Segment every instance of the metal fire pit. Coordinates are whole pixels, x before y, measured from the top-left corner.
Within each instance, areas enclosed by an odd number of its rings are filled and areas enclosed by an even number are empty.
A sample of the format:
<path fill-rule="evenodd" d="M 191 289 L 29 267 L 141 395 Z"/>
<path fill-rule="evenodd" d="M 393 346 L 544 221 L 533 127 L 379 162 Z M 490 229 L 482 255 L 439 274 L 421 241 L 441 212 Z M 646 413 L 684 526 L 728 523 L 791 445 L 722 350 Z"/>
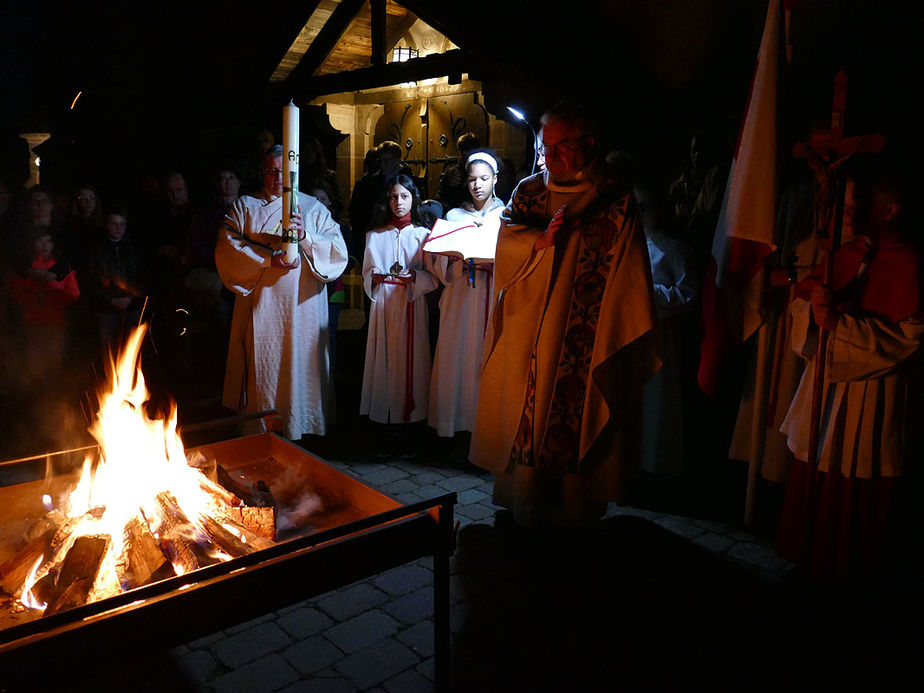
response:
<path fill-rule="evenodd" d="M 298 500 L 276 490 L 273 483 L 294 472 L 308 480 L 307 487 L 323 500 L 323 510 L 269 548 L 47 617 L 13 612 L 9 606 L 0 605 L 0 691 L 20 673 L 49 670 L 49 662 L 61 670 L 148 651 L 157 652 L 259 616 L 425 556 L 434 558 L 435 659 L 437 687 L 448 690 L 449 664 L 449 558 L 454 549 L 453 520 L 454 493 L 405 506 L 329 466 L 325 462 L 271 432 L 207 445 L 196 448 L 250 482 L 265 480 L 273 490 L 281 509 Z M 0 528 L 27 528 L 44 513 L 40 500 L 47 483 L 35 481 L 0 488 Z"/>

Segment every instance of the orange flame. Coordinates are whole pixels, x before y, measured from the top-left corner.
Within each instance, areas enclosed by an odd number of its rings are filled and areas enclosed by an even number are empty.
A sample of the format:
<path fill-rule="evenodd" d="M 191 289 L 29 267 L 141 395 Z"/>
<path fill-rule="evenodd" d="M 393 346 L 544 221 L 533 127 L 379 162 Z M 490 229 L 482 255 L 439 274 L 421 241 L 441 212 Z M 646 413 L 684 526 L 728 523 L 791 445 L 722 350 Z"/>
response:
<path fill-rule="evenodd" d="M 209 553 L 222 560 L 231 558 L 211 545 L 207 535 L 197 519 L 209 509 L 212 499 L 201 487 L 202 474 L 188 465 L 183 444 L 176 432 L 177 422 L 175 406 L 166 420 L 151 420 L 143 407 L 149 396 L 138 360 L 146 326 L 139 326 L 131 334 L 119 359 L 110 361 L 110 390 L 100 394 L 100 408 L 90 432 L 99 443 L 100 457 L 94 468 L 92 458 L 85 459 L 79 481 L 69 495 L 61 500 L 62 510 L 69 518 L 79 518 L 76 528 L 56 553 L 59 557 L 70 548 L 78 536 L 89 534 L 108 534 L 111 538 L 108 554 L 104 557 L 98 583 L 117 584 L 117 561 L 123 550 L 125 527 L 132 519 L 141 517 L 157 539 L 162 529 L 156 496 L 168 491 L 193 524 L 183 530 L 186 538 L 209 547 Z M 54 561 L 42 562 L 41 557 L 34 567 L 20 601 L 30 608 L 45 608 L 31 596 L 31 586 L 45 575 Z M 178 575 L 183 572 L 182 566 L 174 565 Z"/>

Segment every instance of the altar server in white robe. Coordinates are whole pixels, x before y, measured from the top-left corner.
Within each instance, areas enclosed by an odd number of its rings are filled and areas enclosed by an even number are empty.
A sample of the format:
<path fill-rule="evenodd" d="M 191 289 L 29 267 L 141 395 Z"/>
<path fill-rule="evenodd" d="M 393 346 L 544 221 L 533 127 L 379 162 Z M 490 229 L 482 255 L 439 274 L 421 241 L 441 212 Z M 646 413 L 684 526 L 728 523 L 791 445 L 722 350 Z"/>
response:
<path fill-rule="evenodd" d="M 360 413 L 369 416 L 372 421 L 384 424 L 407 424 L 424 420 L 427 415 L 431 362 L 428 327 L 428 313 L 424 295 L 437 287 L 437 281 L 424 265 L 422 245 L 430 231 L 421 224 L 418 210 L 419 196 L 416 186 L 409 176 L 398 174 L 386 192 L 385 220 L 367 233 L 362 272 L 365 291 L 371 300 L 371 305 L 360 406 Z M 379 456 L 412 456 L 416 454 L 415 443 L 406 427 L 399 426 L 385 430 L 387 440 L 379 441 Z"/>
<path fill-rule="evenodd" d="M 281 417 L 284 436 L 295 441 L 307 434 L 324 435 L 333 412 L 333 395 L 329 366 L 328 305 L 325 285 L 340 276 L 347 265 L 347 249 L 337 223 L 333 221 L 327 209 L 313 197 L 299 192 L 299 214 L 292 217 L 300 235 L 298 260 L 286 265 L 282 251 L 282 148 L 278 146 L 268 152 L 262 164 L 263 191 L 254 196 L 242 196 L 232 206 L 220 230 L 216 250 L 216 265 L 224 285 L 236 294 L 223 393 L 223 406 L 248 413 L 276 409 Z"/>
<path fill-rule="evenodd" d="M 478 396 L 484 337 L 490 314 L 493 286 L 493 263 L 474 263 L 470 268 L 467 262 L 446 255 L 425 253 L 435 276 L 446 286 L 440 298 L 440 325 L 430 386 L 430 408 L 428 422 L 440 436 L 451 437 L 458 431 L 472 431 Z M 466 165 L 466 183 L 471 200 L 448 211 L 446 219 L 452 222 L 478 222 L 488 216 L 499 217 L 505 205 L 494 193 L 498 169 L 496 159 L 486 152 L 480 151 L 469 155 Z"/>

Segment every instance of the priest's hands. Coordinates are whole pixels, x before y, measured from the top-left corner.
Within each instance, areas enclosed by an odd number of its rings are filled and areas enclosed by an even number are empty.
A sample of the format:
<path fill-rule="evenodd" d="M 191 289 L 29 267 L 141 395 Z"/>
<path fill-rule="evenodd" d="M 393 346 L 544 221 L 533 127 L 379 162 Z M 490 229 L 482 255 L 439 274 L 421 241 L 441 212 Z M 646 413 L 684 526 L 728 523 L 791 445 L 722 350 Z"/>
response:
<path fill-rule="evenodd" d="M 534 250 L 541 250 L 552 246 L 555 242 L 556 235 L 560 229 L 564 222 L 564 217 L 567 204 L 564 204 L 554 213 L 550 221 L 546 230 L 539 236 L 534 245 Z"/>
<path fill-rule="evenodd" d="M 828 330 L 834 330 L 837 325 L 840 313 L 834 306 L 834 294 L 830 287 L 823 285 L 818 285 L 812 291 L 810 298 L 812 315 L 815 322 L 818 326 Z"/>

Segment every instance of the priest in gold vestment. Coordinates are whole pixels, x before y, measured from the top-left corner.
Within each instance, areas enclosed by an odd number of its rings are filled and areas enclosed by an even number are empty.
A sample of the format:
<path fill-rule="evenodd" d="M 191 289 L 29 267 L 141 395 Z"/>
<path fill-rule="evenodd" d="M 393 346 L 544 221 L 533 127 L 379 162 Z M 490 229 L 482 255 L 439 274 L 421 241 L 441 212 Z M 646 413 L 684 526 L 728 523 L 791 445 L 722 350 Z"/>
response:
<path fill-rule="evenodd" d="M 596 151 L 592 119 L 582 107 L 564 102 L 543 115 L 540 145 L 547 169 L 520 182 L 504 212 L 495 261 L 494 309 L 485 340 L 479 400 L 469 460 L 494 473 L 494 502 L 510 509 L 518 525 L 581 524 L 604 514 L 607 502 L 620 499 L 639 467 L 643 383 L 659 366 L 654 335 L 655 315 L 649 259 L 642 227 L 637 221 L 631 192 L 605 179 Z"/>

